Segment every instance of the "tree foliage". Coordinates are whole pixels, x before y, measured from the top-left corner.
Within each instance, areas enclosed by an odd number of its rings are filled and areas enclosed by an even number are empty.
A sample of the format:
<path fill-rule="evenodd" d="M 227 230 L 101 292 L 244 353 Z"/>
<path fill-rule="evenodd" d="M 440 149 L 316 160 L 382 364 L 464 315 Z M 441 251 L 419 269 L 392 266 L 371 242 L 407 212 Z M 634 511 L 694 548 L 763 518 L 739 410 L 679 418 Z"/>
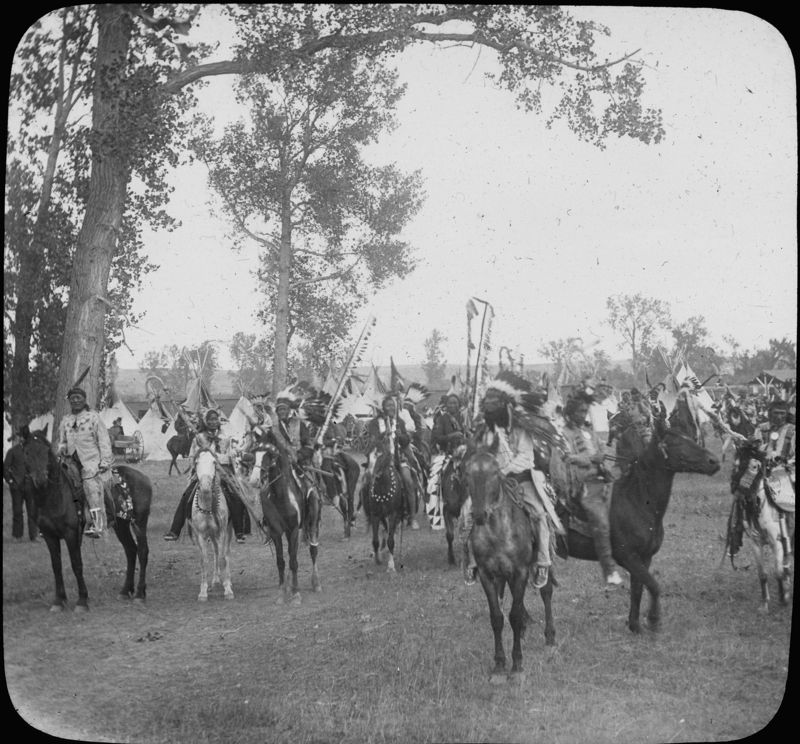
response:
<path fill-rule="evenodd" d="M 95 395 L 103 356 L 108 284 L 113 258 L 117 255 L 124 216 L 132 205 L 161 216 L 168 193 L 159 188 L 165 171 L 178 161 L 186 138 L 181 114 L 193 101 L 188 89 L 211 75 L 238 75 L 257 72 L 275 77 L 330 50 L 349 50 L 361 61 L 371 63 L 394 56 L 411 44 L 477 45 L 495 52 L 502 68 L 498 83 L 513 92 L 520 104 L 534 111 L 548 109 L 552 121 L 562 120 L 575 134 L 601 147 L 608 136 L 629 136 L 646 143 L 659 141 L 663 135 L 660 112 L 644 106 L 642 67 L 634 61 L 635 51 L 610 60 L 596 42 L 609 31 L 594 24 L 578 21 L 566 9 L 546 6 L 417 5 L 323 5 L 311 4 L 229 5 L 224 8 L 236 19 L 240 41 L 232 59 L 206 63 L 208 51 L 186 39 L 198 7 L 182 5 L 103 4 L 90 7 L 97 20 L 96 44 L 91 63 L 91 133 L 85 139 L 90 157 L 89 178 L 81 184 L 83 200 L 76 205 L 81 221 L 75 245 L 58 380 L 56 420 L 65 412 L 64 393 L 84 366 L 90 370 L 86 383 L 90 396 Z M 539 91 L 553 90 L 561 99 L 550 109 Z"/>
<path fill-rule="evenodd" d="M 669 305 L 663 301 L 646 297 L 640 293 L 631 295 L 621 294 L 607 298 L 608 322 L 611 327 L 621 338 L 620 348 L 627 348 L 631 354 L 631 361 L 634 374 L 638 373 L 642 366 L 651 355 L 659 332 L 670 327 L 671 322 Z"/>
<path fill-rule="evenodd" d="M 427 385 L 432 388 L 436 388 L 444 381 L 447 361 L 442 350 L 442 344 L 446 342 L 446 337 L 437 329 L 433 329 L 431 333 L 424 341 L 425 357 L 422 367 L 426 377 Z"/>
<path fill-rule="evenodd" d="M 139 370 L 159 376 L 169 395 L 177 404 L 184 400 L 189 383 L 195 379 L 198 372 L 203 383 L 213 396 L 212 379 L 218 367 L 218 352 L 214 341 L 204 341 L 196 347 L 191 348 L 174 345 L 166 346 L 159 350 L 152 350 L 145 353 L 139 364 Z"/>
<path fill-rule="evenodd" d="M 209 180 L 224 204 L 224 210 L 238 230 L 239 246 L 244 238 L 261 246 L 262 268 L 258 275 L 267 296 L 260 313 L 274 328 L 273 388 L 285 386 L 291 340 L 317 358 L 308 360 L 319 369 L 342 346 L 357 311 L 368 296 L 392 278 L 405 276 L 413 266 L 409 245 L 397 236 L 422 203 L 418 174 L 402 174 L 395 166 L 370 166 L 362 156 L 363 148 L 394 125 L 394 105 L 402 93 L 394 72 L 381 66 L 365 66 L 353 54 L 334 50 L 313 61 L 303 62 L 269 79 L 257 75 L 244 77 L 237 89 L 240 99 L 250 104 L 250 120 L 229 126 L 220 140 L 214 141 L 208 135 L 195 139 L 195 150 L 209 168 Z"/>

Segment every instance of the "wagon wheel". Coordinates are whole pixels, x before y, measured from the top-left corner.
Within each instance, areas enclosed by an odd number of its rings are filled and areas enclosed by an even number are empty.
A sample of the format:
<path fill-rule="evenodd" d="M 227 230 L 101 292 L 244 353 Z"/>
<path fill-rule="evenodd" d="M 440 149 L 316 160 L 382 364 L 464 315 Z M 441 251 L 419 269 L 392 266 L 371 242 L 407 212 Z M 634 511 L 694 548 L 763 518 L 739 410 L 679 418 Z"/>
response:
<path fill-rule="evenodd" d="M 134 441 L 130 443 L 126 449 L 126 461 L 134 463 L 139 461 L 142 459 L 144 448 L 143 438 L 139 430 L 134 430 L 132 437 Z"/>

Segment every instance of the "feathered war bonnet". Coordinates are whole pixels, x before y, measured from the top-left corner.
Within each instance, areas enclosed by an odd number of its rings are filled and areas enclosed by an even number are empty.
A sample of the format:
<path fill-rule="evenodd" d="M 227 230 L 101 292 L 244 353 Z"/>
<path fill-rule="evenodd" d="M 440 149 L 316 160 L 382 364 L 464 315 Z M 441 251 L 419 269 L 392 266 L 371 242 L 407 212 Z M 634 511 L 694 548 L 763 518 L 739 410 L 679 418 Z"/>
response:
<path fill-rule="evenodd" d="M 278 393 L 276 397 L 274 409 L 276 413 L 279 408 L 283 406 L 288 407 L 292 414 L 296 413 L 302 401 L 302 397 L 295 392 L 291 385 Z"/>
<path fill-rule="evenodd" d="M 486 397 L 491 393 L 508 411 L 509 425 L 512 425 L 514 416 L 526 418 L 527 414 L 538 413 L 540 407 L 547 399 L 546 391 L 533 389 L 532 382 L 509 370 L 501 370 L 496 377 L 486 385 L 483 406 L 486 410 Z"/>

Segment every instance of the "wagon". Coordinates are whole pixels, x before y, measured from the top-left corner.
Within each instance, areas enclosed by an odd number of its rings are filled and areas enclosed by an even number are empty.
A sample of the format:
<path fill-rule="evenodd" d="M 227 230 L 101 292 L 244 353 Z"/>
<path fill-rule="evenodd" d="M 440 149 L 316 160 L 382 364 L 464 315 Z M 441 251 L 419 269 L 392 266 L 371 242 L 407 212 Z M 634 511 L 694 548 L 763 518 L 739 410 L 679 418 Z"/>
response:
<path fill-rule="evenodd" d="M 112 451 L 115 456 L 124 457 L 126 462 L 133 463 L 139 462 L 142 458 L 144 454 L 144 448 L 143 437 L 139 431 L 135 430 L 132 436 L 118 436 L 112 443 Z"/>

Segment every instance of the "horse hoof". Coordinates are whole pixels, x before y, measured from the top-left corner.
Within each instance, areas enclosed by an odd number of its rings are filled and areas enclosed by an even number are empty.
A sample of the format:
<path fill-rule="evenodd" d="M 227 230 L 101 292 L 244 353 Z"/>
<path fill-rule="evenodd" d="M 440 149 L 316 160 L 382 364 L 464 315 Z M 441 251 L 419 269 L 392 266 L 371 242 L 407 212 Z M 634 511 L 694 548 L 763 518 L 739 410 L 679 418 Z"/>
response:
<path fill-rule="evenodd" d="M 224 599 L 227 600 L 233 600 L 235 597 L 233 592 L 228 592 L 224 594 Z"/>
<path fill-rule="evenodd" d="M 495 686 L 504 685 L 507 681 L 507 677 L 505 673 L 501 673 L 495 672 L 490 677 L 490 684 Z"/>
<path fill-rule="evenodd" d="M 80 614 L 85 613 L 87 613 L 89 609 L 88 605 L 82 604 L 77 604 L 74 609 L 75 612 Z"/>
<path fill-rule="evenodd" d="M 133 598 L 133 603 L 139 605 L 144 605 L 146 601 L 145 597 L 141 596 L 137 596 Z"/>
<path fill-rule="evenodd" d="M 62 604 L 54 604 L 50 606 L 49 611 L 52 613 L 59 612 L 63 612 L 65 608 Z"/>
<path fill-rule="evenodd" d="M 120 601 L 127 601 L 131 599 L 132 599 L 132 594 L 128 592 L 123 590 L 117 596 L 117 600 Z"/>
<path fill-rule="evenodd" d="M 300 594 L 296 594 L 292 597 L 291 602 L 292 604 L 297 605 L 301 604 L 302 600 L 301 601 L 301 596 Z"/>
<path fill-rule="evenodd" d="M 207 596 L 203 595 L 199 595 L 197 599 L 198 602 L 207 602 L 208 598 Z"/>
<path fill-rule="evenodd" d="M 523 671 L 512 672 L 509 677 L 509 681 L 516 686 L 520 686 L 524 684 L 526 680 L 526 673 Z"/>

